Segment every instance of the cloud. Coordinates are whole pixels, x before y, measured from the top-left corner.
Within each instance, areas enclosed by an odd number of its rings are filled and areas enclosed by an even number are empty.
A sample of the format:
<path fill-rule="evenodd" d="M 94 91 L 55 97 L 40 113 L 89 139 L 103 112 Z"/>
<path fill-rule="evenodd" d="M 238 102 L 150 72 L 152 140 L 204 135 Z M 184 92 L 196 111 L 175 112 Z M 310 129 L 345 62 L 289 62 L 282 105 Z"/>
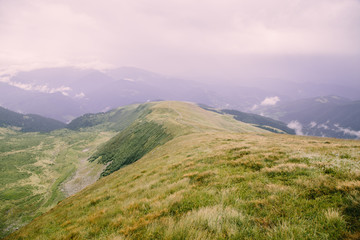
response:
<path fill-rule="evenodd" d="M 260 104 L 260 105 L 265 106 L 269 106 L 276 105 L 276 103 L 280 101 L 280 98 L 277 96 L 273 96 L 275 97 L 268 97 L 263 100 Z"/>
<path fill-rule="evenodd" d="M 45 93 L 54 93 L 58 92 L 64 94 L 62 95 L 68 96 L 69 94 L 68 92 L 72 90 L 71 88 L 66 86 L 62 86 L 57 88 L 51 88 L 46 85 L 36 85 L 27 83 L 23 83 L 12 81 L 11 82 L 11 78 L 8 76 L 0 76 L 0 82 L 2 82 L 15 87 L 28 91 L 33 91 Z"/>
<path fill-rule="evenodd" d="M 250 111 L 253 111 L 257 109 L 258 107 L 257 103 L 256 105 L 255 103 L 250 109 Z"/>
<path fill-rule="evenodd" d="M 345 134 L 357 137 L 358 138 L 360 138 L 360 131 L 356 131 L 349 128 L 344 128 L 342 127 L 338 124 L 334 124 L 334 125 L 338 130 L 339 131 L 344 133 Z"/>
<path fill-rule="evenodd" d="M 311 121 L 313 122 L 310 122 L 309 126 L 311 127 L 309 128 L 313 128 L 317 126 L 317 123 L 315 121 Z"/>
<path fill-rule="evenodd" d="M 287 126 L 292 129 L 294 129 L 297 135 L 304 135 L 303 131 L 302 133 L 302 128 L 303 128 L 301 123 L 295 120 L 296 121 L 291 121 Z"/>
<path fill-rule="evenodd" d="M 329 129 L 329 126 L 325 124 L 321 124 L 317 125 L 317 128 L 320 128 L 318 129 L 322 128 L 326 130 Z"/>
<path fill-rule="evenodd" d="M 75 95 L 74 97 L 80 99 L 85 97 L 85 95 L 82 91 L 81 93 Z"/>
<path fill-rule="evenodd" d="M 358 25 L 360 18 L 360 2 L 356 0 L 324 0 L 302 1 L 275 0 L 271 1 L 259 0 L 216 0 L 208 1 L 176 0 L 172 1 L 162 0 L 125 0 L 121 1 L 79 0 L 75 1 L 69 0 L 1 0 L 0 5 L 0 67 L 38 63 L 46 65 L 63 63 L 78 64 L 85 62 L 98 62 L 116 65 L 130 65 L 159 70 L 181 73 L 199 70 L 222 74 L 230 66 L 226 62 L 232 62 L 240 57 L 258 73 L 269 75 L 250 61 L 251 57 L 258 56 L 262 57 L 285 56 L 351 56 L 360 54 L 360 32 Z M 232 70 L 243 64 L 237 61 Z"/>

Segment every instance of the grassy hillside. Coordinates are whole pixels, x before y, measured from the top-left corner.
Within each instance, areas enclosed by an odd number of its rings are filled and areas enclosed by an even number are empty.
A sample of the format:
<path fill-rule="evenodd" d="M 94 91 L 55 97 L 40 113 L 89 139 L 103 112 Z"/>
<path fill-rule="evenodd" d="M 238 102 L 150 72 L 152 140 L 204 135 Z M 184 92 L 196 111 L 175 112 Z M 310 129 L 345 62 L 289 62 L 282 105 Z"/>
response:
<path fill-rule="evenodd" d="M 0 127 L 10 127 L 21 130 L 23 132 L 48 132 L 66 127 L 66 124 L 56 120 L 40 116 L 41 115 L 29 114 L 25 115 L 11 111 L 0 106 Z"/>
<path fill-rule="evenodd" d="M 89 132 L 74 132 L 67 130 L 61 130 L 55 131 L 50 134 L 38 133 L 25 133 L 17 132 L 4 128 L 0 128 L 0 233 L 1 238 L 31 221 L 34 218 L 47 211 L 59 201 L 68 196 L 67 191 L 72 191 L 72 188 L 79 187 L 79 183 L 71 186 L 66 182 L 73 178 L 78 171 L 88 167 L 88 172 L 82 174 L 82 178 L 87 179 L 91 183 L 96 181 L 104 167 L 85 163 L 80 166 L 80 161 L 87 158 L 93 153 L 98 145 L 108 140 L 114 134 L 110 132 L 101 132 L 97 131 Z M 95 179 L 90 177 L 95 175 Z"/>
<path fill-rule="evenodd" d="M 101 175 L 106 176 L 126 165 L 133 163 L 155 148 L 165 143 L 176 136 L 187 134 L 194 131 L 205 131 L 211 129 L 221 130 L 230 128 L 236 131 L 247 132 L 253 131 L 264 132 L 264 131 L 243 123 L 238 123 L 227 116 L 223 116 L 202 110 L 194 105 L 175 102 L 160 102 L 137 105 L 133 105 L 113 110 L 106 113 L 94 114 L 88 114 L 76 119 L 68 125 L 71 127 L 78 126 L 74 129 L 97 126 L 97 128 L 123 130 L 101 147 L 98 150 L 89 160 L 108 165 Z"/>
<path fill-rule="evenodd" d="M 242 122 L 251 124 L 256 127 L 267 130 L 272 132 L 279 133 L 295 134 L 294 130 L 289 128 L 286 123 L 256 114 L 251 113 L 247 113 L 235 110 L 225 109 L 217 109 L 207 106 L 203 104 L 199 104 L 200 107 L 206 110 L 212 111 L 221 114 L 227 114 L 231 115 L 237 120 Z"/>
<path fill-rule="evenodd" d="M 305 137 L 280 134 L 274 134 L 234 120 L 230 117 L 203 110 L 192 104 L 172 102 L 162 102 L 150 106 L 151 112 L 144 117 L 141 122 L 161 125 L 162 129 L 173 137 L 145 154 L 139 160 L 105 177 L 78 193 L 64 200 L 48 212 L 5 239 L 258 239 L 358 239 L 360 235 L 360 141 Z M 121 149 L 121 144 L 116 144 L 115 149 Z"/>
<path fill-rule="evenodd" d="M 256 114 L 246 113 L 234 110 L 229 110 L 225 109 L 221 111 L 224 113 L 233 115 L 236 120 L 244 122 L 253 124 L 258 127 L 267 130 L 277 133 L 282 133 L 295 134 L 294 130 L 289 128 L 285 123 L 266 117 L 261 116 Z"/>
<path fill-rule="evenodd" d="M 8 234 L 17 229 L 51 208 L 59 201 L 97 180 L 101 174 L 105 176 L 137 160 L 156 147 L 163 144 L 177 135 L 187 134 L 195 129 L 200 129 L 200 125 L 196 126 L 192 123 L 185 123 L 182 114 L 188 118 L 193 118 L 199 123 L 208 124 L 212 127 L 223 128 L 219 124 L 234 128 L 249 128 L 223 116 L 219 118 L 213 114 L 205 111 L 197 113 L 195 105 L 165 102 L 167 103 L 159 103 L 137 104 L 123 107 L 104 113 L 84 115 L 70 123 L 68 127 L 76 131 L 64 129 L 46 134 L 42 133 L 23 133 L 0 127 L 0 214 L 0 237 Z M 87 161 L 91 155 L 91 162 Z"/>
<path fill-rule="evenodd" d="M 109 130 L 120 131 L 132 124 L 136 119 L 140 118 L 148 113 L 148 108 L 151 104 L 144 105 L 136 104 L 117 108 L 104 113 L 90 114 L 86 114 L 71 121 L 67 126 L 68 129 L 74 130 L 78 130 L 86 128 L 93 127 Z"/>

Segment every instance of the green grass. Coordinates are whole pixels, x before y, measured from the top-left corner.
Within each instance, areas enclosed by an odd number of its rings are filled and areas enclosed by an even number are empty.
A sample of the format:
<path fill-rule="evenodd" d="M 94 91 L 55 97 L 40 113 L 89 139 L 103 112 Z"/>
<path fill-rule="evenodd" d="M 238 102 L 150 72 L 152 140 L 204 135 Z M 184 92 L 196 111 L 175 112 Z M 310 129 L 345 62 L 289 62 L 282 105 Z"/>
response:
<path fill-rule="evenodd" d="M 170 102 L 163 102 L 153 105 L 151 114 L 146 116 L 146 120 L 160 124 L 168 132 L 172 133 L 172 139 L 148 152 L 141 159 L 106 176 L 77 194 L 65 199 L 48 212 L 5 239 L 357 239 L 360 235 L 360 141 L 316 138 L 267 133 L 248 125 L 239 123 L 226 116 L 201 110 L 190 104 Z"/>
<path fill-rule="evenodd" d="M 94 162 L 97 158 L 99 163 L 108 164 L 106 168 L 102 173 L 101 176 L 106 176 L 119 169 L 136 161 L 152 150 L 156 147 L 163 144 L 172 138 L 171 134 L 166 133 L 164 129 L 160 125 L 153 122 L 140 122 L 132 125 L 114 137 L 94 154 L 89 160 Z"/>
<path fill-rule="evenodd" d="M 88 157 L 95 151 L 98 144 L 104 142 L 110 138 L 114 133 L 103 134 L 99 132 L 75 132 L 67 130 L 59 130 L 48 134 L 34 133 L 23 133 L 2 129 L 0 133 L 0 234 L 1 238 L 31 221 L 36 217 L 47 211 L 65 198 L 65 193 L 61 190 L 62 184 L 72 176 L 76 170 L 79 159 Z M 86 148 L 93 149 L 88 152 L 81 151 Z"/>

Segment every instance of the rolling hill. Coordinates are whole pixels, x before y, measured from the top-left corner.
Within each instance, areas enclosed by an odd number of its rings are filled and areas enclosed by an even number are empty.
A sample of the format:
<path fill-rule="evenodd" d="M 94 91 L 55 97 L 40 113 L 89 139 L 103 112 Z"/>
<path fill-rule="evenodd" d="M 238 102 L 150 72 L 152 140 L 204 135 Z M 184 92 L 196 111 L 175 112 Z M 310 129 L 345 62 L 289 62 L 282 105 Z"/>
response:
<path fill-rule="evenodd" d="M 360 193 L 359 141 L 296 136 L 272 133 L 263 129 L 235 120 L 233 116 L 205 110 L 191 103 L 171 102 L 157 102 L 143 105 L 135 105 L 98 115 L 88 115 L 79 120 L 73 130 L 60 130 L 62 136 L 67 131 L 74 135 L 107 132 L 111 139 L 102 143 L 74 141 L 71 148 L 90 156 L 91 164 L 107 164 L 99 180 L 77 193 L 63 200 L 48 212 L 38 217 L 29 224 L 10 235 L 4 239 L 213 239 L 338 239 L 342 238 L 355 239 L 360 236 Z M 91 143 L 91 153 L 80 151 Z M 134 120 L 129 120 L 133 115 L 124 112 L 138 114 Z M 125 123 L 119 125 L 123 117 Z"/>
<path fill-rule="evenodd" d="M 236 131 L 251 132 L 249 131 L 262 132 L 266 131 L 236 121 L 229 116 L 224 116 L 203 110 L 191 104 L 180 104 L 169 102 L 157 102 L 159 103 L 136 104 L 112 110 L 106 113 L 92 114 L 87 114 L 74 120 L 68 125 L 69 129 L 62 129 L 46 133 L 24 133 L 6 128 L 0 128 L 0 169 L 2 173 L 0 177 L 0 236 L 4 236 L 27 223 L 34 218 L 47 211 L 59 201 L 70 195 L 75 193 L 95 181 L 101 176 L 105 176 L 139 159 L 151 150 L 175 137 L 192 132 L 194 123 L 196 123 L 198 129 L 232 129 Z M 87 159 L 93 160 L 91 163 Z M 195 120 L 191 120 L 194 116 Z"/>
<path fill-rule="evenodd" d="M 247 113 L 235 110 L 227 109 L 221 109 L 223 110 L 212 108 L 208 106 L 200 104 L 199 106 L 206 110 L 212 111 L 216 112 L 220 114 L 227 114 L 231 115 L 237 120 L 246 123 L 252 124 L 252 125 L 272 132 L 279 133 L 295 134 L 295 133 L 294 129 L 289 128 L 285 123 L 274 119 L 251 113 Z"/>
<path fill-rule="evenodd" d="M 56 120 L 48 118 L 43 117 L 39 115 L 33 114 L 22 114 L 11 111 L 0 106 L 0 127 L 8 127 L 18 129 L 23 132 L 48 132 L 66 127 L 66 124 Z"/>

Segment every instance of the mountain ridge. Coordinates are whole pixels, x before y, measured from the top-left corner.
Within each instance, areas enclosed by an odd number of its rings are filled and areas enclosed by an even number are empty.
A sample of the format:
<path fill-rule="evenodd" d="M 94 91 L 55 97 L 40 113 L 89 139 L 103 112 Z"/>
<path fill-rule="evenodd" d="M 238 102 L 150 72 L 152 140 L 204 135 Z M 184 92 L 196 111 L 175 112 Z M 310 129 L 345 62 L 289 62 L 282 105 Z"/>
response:
<path fill-rule="evenodd" d="M 249 86 L 241 85 L 234 83 L 214 83 L 210 84 L 192 80 L 180 79 L 132 67 L 123 67 L 102 70 L 90 69 L 83 69 L 71 67 L 46 68 L 29 71 L 22 71 L 13 76 L 0 76 L 6 79 L 0 83 L 0 104 L 5 107 L 27 113 L 33 113 L 42 115 L 62 121 L 67 122 L 86 113 L 95 113 L 118 107 L 140 102 L 153 101 L 159 99 L 196 102 L 223 109 L 228 108 L 247 112 L 267 98 L 276 96 L 285 102 L 307 97 L 313 97 L 326 94 L 337 94 L 344 95 L 343 92 L 354 92 L 352 98 L 359 99 L 355 89 L 347 88 L 343 90 L 339 87 L 330 87 L 325 84 L 319 84 L 309 92 L 303 90 L 311 88 L 310 84 L 296 84 L 289 81 L 281 81 L 273 86 L 268 86 L 269 79 L 263 79 Z M 55 104 L 57 108 L 52 108 Z"/>
<path fill-rule="evenodd" d="M 191 103 L 169 102 L 154 102 L 156 103 L 137 104 L 119 108 L 109 112 L 86 116 L 94 116 L 97 124 L 84 125 L 81 120 L 77 130 L 61 129 L 47 133 L 24 133 L 0 127 L 0 168 L 3 172 L 0 176 L 0 237 L 7 234 L 48 210 L 66 197 L 82 189 L 93 182 L 102 175 L 103 177 L 135 163 L 145 155 L 149 154 L 168 142 L 175 138 L 196 133 L 225 131 L 267 133 L 267 131 L 237 121 L 229 116 L 225 116 L 204 110 Z M 92 163 L 86 159 L 93 159 Z"/>
<path fill-rule="evenodd" d="M 0 107 L 0 127 L 19 128 L 23 132 L 48 132 L 66 127 L 66 124 L 56 120 L 44 117 L 34 114 L 23 114 L 17 113 L 2 107 Z"/>
<path fill-rule="evenodd" d="M 123 129 L 127 131 L 133 126 L 150 123 L 160 124 L 167 133 L 172 133 L 173 137 L 144 153 L 140 158 L 92 184 L 76 194 L 64 199 L 52 209 L 4 239 L 140 239 L 276 239 L 298 239 L 349 238 L 357 236 L 360 224 L 358 211 L 359 197 L 359 145 L 359 141 L 275 134 L 235 120 L 232 116 L 205 110 L 191 103 L 169 102 L 158 102 L 145 104 L 145 114 Z M 136 143 L 143 132 L 135 129 L 132 133 L 117 137 L 115 133 L 110 141 L 91 151 L 95 162 L 101 160 L 96 151 L 102 152 L 102 146 L 118 154 L 126 154 L 127 141 L 133 137 Z M 87 128 L 102 131 L 114 125 L 98 124 Z M 85 133 L 86 128 L 81 129 L 75 133 Z M 139 106 L 132 106 L 132 111 Z M 144 143 L 140 142 L 139 150 Z"/>

